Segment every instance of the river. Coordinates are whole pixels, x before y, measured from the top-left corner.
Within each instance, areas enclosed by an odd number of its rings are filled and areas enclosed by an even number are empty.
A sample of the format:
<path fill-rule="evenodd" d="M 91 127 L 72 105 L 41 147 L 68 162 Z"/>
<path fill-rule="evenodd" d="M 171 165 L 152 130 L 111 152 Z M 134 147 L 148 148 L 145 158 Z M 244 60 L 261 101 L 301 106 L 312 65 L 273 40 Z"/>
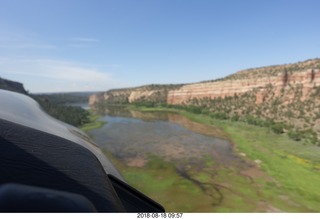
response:
<path fill-rule="evenodd" d="M 89 110 L 90 108 L 88 102 L 85 102 L 81 103 L 72 103 L 66 104 L 70 106 L 80 107 L 86 110 Z"/>
<path fill-rule="evenodd" d="M 257 163 L 245 159 L 244 155 L 235 153 L 233 146 L 225 137 L 224 133 L 216 127 L 193 122 L 178 114 L 163 112 L 148 112 L 130 111 L 120 107 L 113 107 L 105 110 L 105 115 L 100 119 L 107 122 L 103 127 L 89 132 L 101 149 L 110 152 L 115 159 L 120 162 L 124 177 L 130 184 L 130 180 L 143 191 L 164 205 L 167 210 L 178 211 L 204 212 L 211 211 L 265 211 L 267 204 L 260 200 L 257 179 L 268 179 L 260 170 Z M 165 198 L 153 191 L 148 185 L 144 184 L 144 179 L 137 180 L 147 173 L 158 179 L 154 186 L 158 186 L 160 192 L 167 194 Z M 161 180 L 166 181 L 171 177 L 177 179 L 164 189 Z M 150 165 L 155 158 L 159 159 L 168 165 Z M 178 200 L 185 204 L 177 205 L 171 202 L 177 196 L 183 196 Z M 188 207 L 184 200 L 194 198 L 203 200 L 188 200 L 192 204 Z M 248 190 L 252 190 L 255 194 L 249 195 Z M 153 175 L 156 170 L 159 175 Z"/>

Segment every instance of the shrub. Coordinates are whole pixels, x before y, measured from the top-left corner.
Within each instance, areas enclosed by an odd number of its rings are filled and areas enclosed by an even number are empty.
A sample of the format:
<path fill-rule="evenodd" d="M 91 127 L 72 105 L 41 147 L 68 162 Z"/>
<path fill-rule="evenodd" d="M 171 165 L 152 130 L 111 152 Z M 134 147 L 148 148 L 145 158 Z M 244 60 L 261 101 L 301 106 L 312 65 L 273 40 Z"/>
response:
<path fill-rule="evenodd" d="M 302 138 L 303 137 L 301 132 L 297 131 L 290 131 L 289 133 L 288 131 L 288 136 L 292 139 L 296 141 L 300 141 Z"/>
<path fill-rule="evenodd" d="M 277 134 L 281 134 L 285 132 L 283 131 L 285 127 L 284 126 L 284 125 L 280 123 L 276 123 L 276 124 L 271 125 L 271 128 L 273 132 Z"/>
<path fill-rule="evenodd" d="M 215 112 L 217 113 L 212 113 L 210 116 L 213 118 L 225 120 L 229 118 L 229 117 L 226 113 L 222 112 Z"/>

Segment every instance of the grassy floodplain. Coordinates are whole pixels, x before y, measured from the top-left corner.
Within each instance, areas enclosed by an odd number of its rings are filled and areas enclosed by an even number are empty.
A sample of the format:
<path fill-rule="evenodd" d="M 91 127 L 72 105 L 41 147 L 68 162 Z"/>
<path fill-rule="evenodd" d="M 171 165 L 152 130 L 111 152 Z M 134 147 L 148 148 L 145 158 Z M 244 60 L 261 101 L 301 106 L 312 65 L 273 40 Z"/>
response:
<path fill-rule="evenodd" d="M 178 113 L 193 121 L 205 124 L 209 124 L 220 128 L 226 133 L 229 140 L 233 143 L 235 152 L 239 153 L 243 158 L 260 166 L 260 169 L 267 174 L 270 179 L 265 181 L 265 177 L 256 178 L 254 187 L 244 184 L 245 178 L 241 177 L 230 178 L 230 170 L 220 170 L 219 176 L 215 178 L 215 182 L 229 182 L 229 188 L 237 188 L 235 192 L 230 190 L 225 190 L 225 203 L 219 207 L 206 206 L 202 203 L 210 203 L 210 198 L 202 196 L 200 191 L 184 179 L 178 176 L 170 164 L 158 158 L 151 159 L 147 165 L 155 167 L 150 169 L 144 168 L 124 167 L 123 164 L 116 165 L 121 171 L 128 182 L 140 190 L 146 193 L 164 205 L 170 206 L 168 211 L 194 211 L 193 207 L 188 205 L 186 200 L 179 200 L 179 189 L 174 191 L 170 194 L 162 191 L 170 191 L 171 188 L 187 188 L 194 200 L 201 200 L 202 205 L 197 206 L 198 211 L 235 212 L 268 211 L 301 212 L 320 212 L 320 189 L 319 185 L 320 179 L 320 148 L 304 141 L 295 141 L 284 135 L 275 134 L 267 128 L 254 126 L 241 122 L 233 122 L 226 120 L 221 120 L 213 119 L 208 116 L 204 115 L 193 114 L 182 110 L 163 108 L 158 108 L 134 107 L 130 106 L 131 109 L 143 111 L 168 111 Z M 250 202 L 254 203 L 261 202 L 261 206 L 265 203 L 271 203 L 271 206 L 262 209 L 250 207 Z M 197 180 L 204 182 L 209 180 L 209 176 L 205 172 L 197 175 Z M 207 167 L 209 168 L 215 162 L 208 160 Z M 168 203 L 168 196 L 172 196 L 172 202 Z M 163 171 L 159 175 L 154 171 Z M 237 194 L 237 192 L 243 193 L 243 195 Z"/>
<path fill-rule="evenodd" d="M 90 113 L 89 118 L 89 123 L 87 123 L 79 127 L 82 131 L 87 132 L 93 129 L 101 128 L 106 122 L 102 121 L 99 121 L 99 118 L 101 118 L 101 116 L 94 113 L 90 110 L 89 113 Z"/>

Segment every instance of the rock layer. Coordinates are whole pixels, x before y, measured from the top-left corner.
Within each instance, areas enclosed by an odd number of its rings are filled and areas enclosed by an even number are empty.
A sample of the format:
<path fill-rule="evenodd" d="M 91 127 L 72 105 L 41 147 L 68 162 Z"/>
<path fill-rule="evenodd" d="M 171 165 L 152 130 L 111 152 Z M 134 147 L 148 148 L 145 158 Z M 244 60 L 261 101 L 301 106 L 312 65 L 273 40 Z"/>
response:
<path fill-rule="evenodd" d="M 182 85 L 148 85 L 134 88 L 122 89 L 117 89 L 111 90 L 103 93 L 99 93 L 89 96 L 89 105 L 92 106 L 96 103 L 121 104 L 132 103 L 136 103 L 138 102 L 143 103 L 147 102 L 152 103 L 162 103 L 166 104 L 167 102 L 168 93 L 172 90 L 179 88 Z"/>
<path fill-rule="evenodd" d="M 260 104 L 263 100 L 265 92 L 265 88 L 272 85 L 275 91 L 279 91 L 287 86 L 292 86 L 303 85 L 303 98 L 305 98 L 309 91 L 314 87 L 320 84 L 320 69 L 310 69 L 300 72 L 300 71 L 288 73 L 279 73 L 273 76 L 267 75 L 263 75 L 259 77 L 255 76 L 252 76 L 248 78 L 238 79 L 228 79 L 220 81 L 212 82 L 207 82 L 191 84 L 183 86 L 179 89 L 169 91 L 167 99 L 167 103 L 172 105 L 187 104 L 193 99 L 209 98 L 212 99 L 220 97 L 223 98 L 228 96 L 241 95 L 247 92 L 255 89 L 259 90 L 256 97 L 256 104 Z M 280 94 L 280 92 L 276 92 L 276 96 Z"/>
<path fill-rule="evenodd" d="M 96 103 L 119 104 L 141 102 L 164 103 L 172 105 L 189 104 L 195 99 L 209 98 L 207 99 L 223 98 L 237 95 L 241 95 L 250 91 L 255 91 L 256 97 L 255 103 L 258 104 L 262 103 L 268 91 L 267 87 L 272 86 L 276 96 L 280 94 L 282 89 L 289 89 L 289 87 L 303 86 L 302 102 L 308 95 L 313 88 L 319 86 L 320 82 L 320 59 L 315 59 L 289 65 L 275 66 L 244 70 L 220 80 L 181 85 L 149 85 L 140 87 L 124 89 L 118 89 L 112 90 L 102 93 L 98 93 L 90 96 L 89 101 L 90 107 Z"/>

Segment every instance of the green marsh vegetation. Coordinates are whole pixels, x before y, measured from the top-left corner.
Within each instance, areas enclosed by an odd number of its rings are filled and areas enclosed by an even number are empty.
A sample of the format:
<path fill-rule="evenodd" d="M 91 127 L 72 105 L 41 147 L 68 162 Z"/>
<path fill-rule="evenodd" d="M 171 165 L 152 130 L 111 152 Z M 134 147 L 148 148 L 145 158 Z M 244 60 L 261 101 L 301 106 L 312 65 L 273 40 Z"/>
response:
<path fill-rule="evenodd" d="M 257 166 L 261 171 L 257 173 L 248 171 L 243 173 L 236 168 L 221 166 L 217 167 L 216 162 L 208 157 L 204 157 L 204 165 L 201 170 L 185 165 L 182 174 L 173 163 L 166 161 L 160 157 L 150 156 L 147 163 L 142 167 L 136 167 L 128 166 L 110 155 L 108 157 L 112 160 L 128 182 L 135 187 L 164 205 L 167 211 L 204 212 L 319 212 L 320 190 L 318 183 L 320 179 L 320 148 L 307 141 L 296 141 L 281 132 L 276 132 L 269 127 L 262 127 L 243 122 L 213 118 L 207 115 L 191 113 L 181 109 L 160 107 L 154 108 L 129 106 L 129 108 L 142 111 L 168 111 L 178 113 L 193 121 L 218 127 L 226 133 L 226 137 L 233 143 L 235 152 L 244 160 L 253 166 Z"/>
<path fill-rule="evenodd" d="M 87 132 L 93 129 L 96 129 L 101 127 L 105 124 L 107 123 L 103 121 L 99 121 L 99 118 L 101 118 L 101 116 L 97 114 L 96 114 L 90 110 L 89 113 L 88 119 L 89 121 L 83 125 L 79 127 L 82 131 Z"/>

